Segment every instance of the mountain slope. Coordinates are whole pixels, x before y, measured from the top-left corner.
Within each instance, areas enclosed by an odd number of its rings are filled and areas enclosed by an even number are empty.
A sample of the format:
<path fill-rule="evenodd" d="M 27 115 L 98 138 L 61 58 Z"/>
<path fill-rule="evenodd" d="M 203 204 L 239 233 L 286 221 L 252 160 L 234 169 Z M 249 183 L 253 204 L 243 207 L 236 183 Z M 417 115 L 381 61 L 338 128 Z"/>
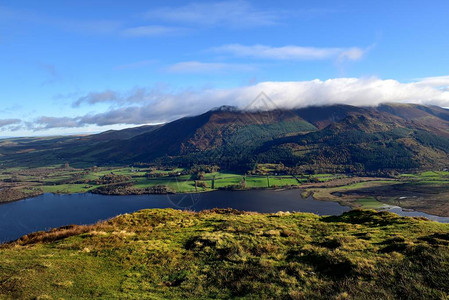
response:
<path fill-rule="evenodd" d="M 336 171 L 343 171 L 374 172 L 379 170 L 392 169 L 402 170 L 420 168 L 444 168 L 448 165 L 449 141 L 447 135 L 449 128 L 449 123 L 430 113 L 418 109 L 413 105 L 402 105 L 399 110 L 396 105 L 384 105 L 378 108 L 366 108 L 361 111 L 352 112 L 342 120 L 332 123 L 327 127 L 319 131 L 275 141 L 261 149 L 261 153 L 271 153 L 289 150 L 291 159 L 298 165 L 308 166 L 306 168 L 329 172 Z M 414 111 L 419 110 L 419 114 L 409 114 L 410 110 Z M 396 109 L 390 113 L 385 110 L 390 107 Z M 445 109 L 440 109 L 440 113 L 447 113 Z"/>
<path fill-rule="evenodd" d="M 0 147 L 0 160 L 5 164 L 61 162 L 68 162 L 81 165 L 129 164 L 140 162 L 169 165 L 188 166 L 195 164 L 217 164 L 224 168 L 245 171 L 252 168 L 255 163 L 282 163 L 299 171 L 342 172 L 374 172 L 388 170 L 407 170 L 419 168 L 445 168 L 449 166 L 449 111 L 441 107 L 394 103 L 371 107 L 357 107 L 345 105 L 335 105 L 286 110 L 260 111 L 242 111 L 225 107 L 213 110 L 197 116 L 184 118 L 162 125 L 134 128 L 85 137 L 66 137 L 54 139 L 25 140 L 4 142 Z"/>
<path fill-rule="evenodd" d="M 169 123 L 158 129 L 148 133 L 142 134 L 122 143 L 119 148 L 112 148 L 100 155 L 111 160 L 125 160 L 129 162 L 142 161 L 150 161 L 158 158 L 170 156 L 172 157 L 193 155 L 198 154 L 204 158 L 208 155 L 215 155 L 206 160 L 222 157 L 227 153 L 234 155 L 239 152 L 247 152 L 266 141 L 293 133 L 313 131 L 317 128 L 301 118 L 296 114 L 290 111 L 250 112 L 219 110 L 214 110 L 198 116 L 185 118 Z"/>

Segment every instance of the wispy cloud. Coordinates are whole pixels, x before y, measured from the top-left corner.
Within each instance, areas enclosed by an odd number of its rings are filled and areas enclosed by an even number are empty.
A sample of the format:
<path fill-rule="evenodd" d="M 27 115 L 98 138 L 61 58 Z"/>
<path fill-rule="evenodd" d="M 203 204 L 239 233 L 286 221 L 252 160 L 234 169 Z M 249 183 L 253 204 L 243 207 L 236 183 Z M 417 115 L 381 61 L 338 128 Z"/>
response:
<path fill-rule="evenodd" d="M 18 111 L 24 108 L 22 104 L 14 103 L 9 103 L 12 105 L 6 106 L 8 105 L 4 105 L 0 110 L 0 113 L 6 114 L 10 114 Z"/>
<path fill-rule="evenodd" d="M 56 29 L 88 35 L 116 35 L 129 38 L 171 36 L 190 33 L 196 30 L 213 27 L 218 27 L 238 29 L 277 25 L 282 24 L 287 18 L 300 18 L 304 19 L 329 13 L 332 10 L 314 9 L 288 11 L 284 9 L 262 9 L 245 0 L 230 0 L 228 1 L 218 1 L 192 2 L 182 5 L 172 5 L 155 8 L 148 11 L 136 19 L 126 15 L 118 19 L 85 19 L 57 17 L 25 9 L 14 9 L 4 6 L 0 6 L 0 21 L 27 23 L 50 26 Z M 141 23 L 138 27 L 136 21 Z"/>
<path fill-rule="evenodd" d="M 76 118 L 62 117 L 52 117 L 44 116 L 37 119 L 34 124 L 29 122 L 29 126 L 33 127 L 34 130 L 40 130 L 54 128 L 69 128 L 80 127 L 80 125 Z M 43 126 L 35 126 L 35 124 L 40 124 Z"/>
<path fill-rule="evenodd" d="M 121 35 L 127 37 L 145 37 L 164 36 L 178 34 L 187 33 L 188 29 L 181 27 L 166 26 L 158 25 L 149 25 L 146 26 L 133 27 L 121 30 Z"/>
<path fill-rule="evenodd" d="M 90 34 L 112 34 L 116 32 L 123 26 L 121 21 L 107 20 L 75 20 L 57 19 L 53 19 L 52 22 L 54 26 L 62 26 L 65 30 L 69 31 L 92 35 Z"/>
<path fill-rule="evenodd" d="M 136 69 L 144 67 L 155 63 L 157 61 L 155 60 L 141 60 L 143 61 L 132 62 L 134 63 L 123 64 L 115 67 L 115 69 L 120 70 L 132 69 Z"/>
<path fill-rule="evenodd" d="M 255 67 L 250 65 L 244 64 L 219 63 L 214 63 L 194 61 L 187 61 L 185 62 L 180 62 L 172 65 L 166 68 L 166 71 L 173 73 L 211 73 L 218 72 L 239 71 L 251 71 L 255 70 Z"/>
<path fill-rule="evenodd" d="M 235 1 L 205 2 L 194 2 L 183 6 L 173 7 L 164 7 L 152 10 L 146 13 L 147 18 L 171 22 L 196 24 L 212 26 L 216 26 L 220 25 L 238 28 L 245 27 L 264 26 L 276 24 L 281 17 L 278 11 L 258 9 L 252 6 L 248 1 Z"/>
<path fill-rule="evenodd" d="M 0 21 L 11 21 L 25 23 L 30 23 L 39 25 L 50 26 L 56 29 L 60 30 L 88 35 L 118 35 L 124 37 L 152 37 L 184 33 L 188 31 L 188 29 L 182 27 L 158 25 L 129 26 L 125 20 L 113 20 L 91 19 L 75 19 L 55 17 L 38 13 L 33 11 L 12 9 L 0 6 Z"/>
<path fill-rule="evenodd" d="M 274 47 L 263 45 L 259 45 L 247 46 L 239 44 L 229 44 L 218 47 L 211 48 L 210 51 L 217 53 L 228 54 L 240 57 L 244 57 L 277 60 L 324 60 L 328 59 L 347 60 L 358 60 L 362 58 L 366 50 L 358 47 L 342 48 L 329 47 L 331 48 L 308 47 L 298 46 L 292 46 Z"/>
<path fill-rule="evenodd" d="M 81 127 L 89 125 L 138 124 L 158 123 L 170 121 L 183 116 L 200 114 L 210 109 L 223 105 L 232 105 L 242 108 L 246 107 L 259 93 L 264 92 L 273 100 L 277 107 L 287 109 L 318 105 L 344 104 L 360 106 L 375 106 L 382 103 L 391 102 L 429 104 L 445 107 L 449 107 L 449 92 L 440 86 L 449 86 L 449 76 L 437 78 L 425 79 L 409 83 L 402 83 L 395 80 L 383 80 L 375 77 L 367 78 L 337 78 L 323 81 L 319 80 L 288 82 L 264 82 L 250 86 L 228 89 L 218 89 L 186 90 L 178 92 L 172 92 L 159 89 L 134 89 L 126 93 L 121 93 L 110 91 L 89 94 L 77 101 L 93 104 L 103 101 L 114 102 L 120 106 L 106 112 L 89 114 L 72 118 L 63 117 L 59 118 L 43 117 L 37 120 L 34 124 L 35 128 L 76 127 Z M 434 84 L 438 80 L 438 87 Z"/>
<path fill-rule="evenodd" d="M 6 126 L 20 123 L 22 121 L 19 119 L 0 119 L 0 127 L 2 127 Z"/>
<path fill-rule="evenodd" d="M 72 104 L 73 107 L 78 107 L 82 104 L 88 104 L 93 105 L 101 103 L 108 103 L 118 105 L 127 105 L 137 103 L 142 103 L 151 101 L 161 96 L 162 94 L 159 89 L 134 88 L 132 90 L 122 93 L 115 91 L 110 90 L 106 90 L 101 92 L 92 92 L 80 97 L 75 101 Z"/>
<path fill-rule="evenodd" d="M 73 19 L 54 17 L 37 13 L 32 11 L 12 9 L 0 5 L 0 20 L 31 23 L 51 26 L 66 31 L 81 33 L 90 35 L 95 34 L 109 34 L 117 32 L 122 26 L 122 22 L 114 20 L 89 20 Z"/>
<path fill-rule="evenodd" d="M 77 107 L 81 105 L 83 103 L 87 103 L 92 105 L 100 103 L 110 102 L 123 103 L 127 103 L 126 98 L 120 97 L 120 96 L 117 92 L 110 90 L 106 90 L 102 92 L 93 92 L 89 93 L 86 95 L 79 98 L 74 102 L 72 104 L 73 107 Z"/>
<path fill-rule="evenodd" d="M 16 131 L 20 129 L 21 127 L 21 125 L 20 125 L 22 121 L 19 119 L 0 119 L 0 131 Z"/>

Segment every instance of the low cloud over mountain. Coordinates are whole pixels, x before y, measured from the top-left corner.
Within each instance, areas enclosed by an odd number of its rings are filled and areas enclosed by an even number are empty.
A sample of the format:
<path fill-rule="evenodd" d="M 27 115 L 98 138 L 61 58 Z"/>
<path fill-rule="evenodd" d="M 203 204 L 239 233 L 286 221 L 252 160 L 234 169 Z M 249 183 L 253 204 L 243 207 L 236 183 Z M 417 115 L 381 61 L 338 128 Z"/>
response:
<path fill-rule="evenodd" d="M 367 78 L 340 78 L 325 80 L 321 80 L 281 82 L 263 82 L 249 86 L 227 89 L 186 90 L 174 92 L 162 90 L 140 88 L 125 92 L 109 91 L 90 93 L 77 99 L 73 102 L 74 106 L 90 105 L 94 106 L 101 103 L 111 104 L 109 111 L 89 114 L 71 118 L 67 117 L 42 117 L 36 120 L 31 126 L 35 129 L 45 129 L 63 127 L 81 127 L 92 124 L 101 126 L 115 124 L 136 124 L 159 123 L 170 121 L 186 115 L 195 115 L 222 105 L 232 105 L 241 108 L 245 108 L 262 92 L 269 96 L 277 108 L 285 109 L 305 107 L 315 105 L 347 104 L 358 106 L 375 106 L 381 103 L 390 102 L 412 103 L 441 106 L 445 107 L 449 106 L 449 76 L 418 79 L 414 82 L 404 83 L 394 80 L 385 80 L 373 77 Z"/>

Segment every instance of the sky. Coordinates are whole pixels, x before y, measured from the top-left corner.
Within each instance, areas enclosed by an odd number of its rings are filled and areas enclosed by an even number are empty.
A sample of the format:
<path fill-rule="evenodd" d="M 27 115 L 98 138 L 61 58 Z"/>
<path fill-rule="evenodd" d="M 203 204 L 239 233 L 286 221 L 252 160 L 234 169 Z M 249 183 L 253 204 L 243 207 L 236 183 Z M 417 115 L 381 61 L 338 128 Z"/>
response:
<path fill-rule="evenodd" d="M 375 105 L 385 102 L 406 102 L 449 107 L 449 1 L 380 0 L 354 1 L 249 1 L 241 0 L 219 1 L 138 1 L 81 0 L 73 1 L 45 0 L 0 0 L 0 136 L 31 136 L 88 133 L 170 121 L 185 116 L 198 114 L 222 105 L 232 105 L 244 108 L 262 92 L 281 108 L 289 108 L 340 103 L 354 105 Z"/>

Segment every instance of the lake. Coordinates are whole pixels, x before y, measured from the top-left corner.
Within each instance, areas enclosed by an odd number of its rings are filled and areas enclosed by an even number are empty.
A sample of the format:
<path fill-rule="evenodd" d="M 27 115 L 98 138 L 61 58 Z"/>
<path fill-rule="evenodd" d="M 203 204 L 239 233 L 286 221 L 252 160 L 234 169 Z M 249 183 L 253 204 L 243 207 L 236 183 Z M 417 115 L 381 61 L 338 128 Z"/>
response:
<path fill-rule="evenodd" d="M 268 213 L 283 211 L 311 212 L 320 215 L 339 215 L 351 208 L 333 202 L 315 200 L 311 197 L 303 200 L 298 189 L 286 190 L 218 191 L 214 192 L 193 194 L 112 196 L 92 194 L 78 194 L 64 195 L 46 194 L 36 197 L 9 203 L 0 204 L 0 243 L 18 238 L 23 235 L 33 232 L 73 224 L 90 224 L 113 217 L 120 214 L 129 213 L 142 209 L 153 208 L 165 208 L 186 209 L 196 211 L 215 208 L 233 208 L 241 210 Z M 449 218 L 443 218 L 417 212 L 402 212 L 401 208 L 393 207 L 394 212 L 404 215 L 423 216 L 443 222 L 449 222 Z"/>

